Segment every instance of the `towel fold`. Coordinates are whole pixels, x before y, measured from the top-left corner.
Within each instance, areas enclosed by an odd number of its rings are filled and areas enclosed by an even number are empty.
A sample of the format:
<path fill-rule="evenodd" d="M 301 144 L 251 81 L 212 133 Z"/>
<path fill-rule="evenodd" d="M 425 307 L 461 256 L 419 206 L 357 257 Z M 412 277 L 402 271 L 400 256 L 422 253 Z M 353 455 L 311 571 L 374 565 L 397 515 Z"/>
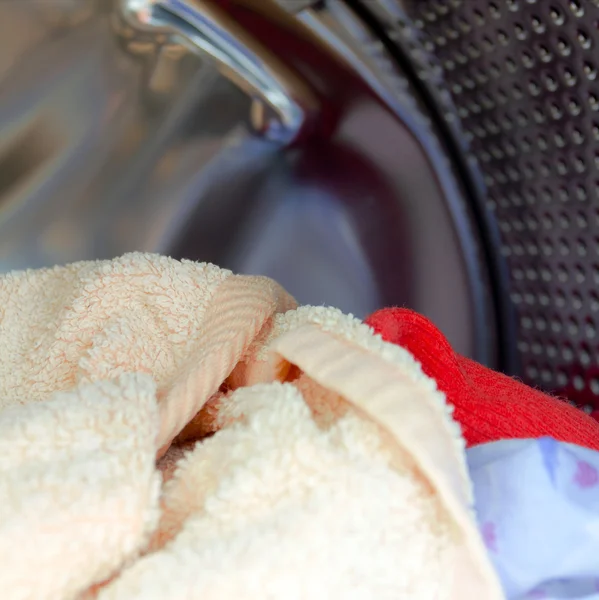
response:
<path fill-rule="evenodd" d="M 499 599 L 504 596 L 476 527 L 462 437 L 443 395 L 407 350 L 383 341 L 369 326 L 334 309 L 297 306 L 277 284 L 265 278 L 237 276 L 214 266 L 134 253 L 113 261 L 87 262 L 52 269 L 8 274 L 0 279 L 0 588 L 4 599 L 146 599 L 311 598 Z"/>

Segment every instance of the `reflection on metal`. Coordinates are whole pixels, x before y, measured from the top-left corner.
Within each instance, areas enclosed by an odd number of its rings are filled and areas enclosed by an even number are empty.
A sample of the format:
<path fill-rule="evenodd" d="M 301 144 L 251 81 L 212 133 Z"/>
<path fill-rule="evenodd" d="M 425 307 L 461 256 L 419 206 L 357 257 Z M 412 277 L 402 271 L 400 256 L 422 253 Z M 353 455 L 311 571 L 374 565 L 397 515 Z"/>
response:
<path fill-rule="evenodd" d="M 361 316 L 385 304 L 409 305 L 432 317 L 461 352 L 492 363 L 494 358 L 491 300 L 485 293 L 487 274 L 478 252 L 479 242 L 459 187 L 412 90 L 386 52 L 339 2 L 305 3 L 296 16 L 272 0 L 231 0 L 226 3 L 195 0 L 77 0 L 49 4 L 46 0 L 0 3 L 0 173 L 0 269 L 35 267 L 83 259 L 111 257 L 130 250 L 157 251 L 198 260 L 210 260 L 239 271 L 264 273 L 278 278 L 302 302 L 333 304 Z"/>
<path fill-rule="evenodd" d="M 429 277 L 417 275 L 412 292 L 420 296 L 414 301 L 424 313 L 437 315 L 437 321 L 446 321 L 445 332 L 461 347 L 468 344 L 462 336 L 475 336 L 474 346 L 482 349 L 479 358 L 484 362 L 494 364 L 496 343 L 495 316 L 488 271 L 483 258 L 482 245 L 472 212 L 456 172 L 448 158 L 441 134 L 436 131 L 418 94 L 381 42 L 341 0 L 327 0 L 326 10 L 306 10 L 298 18 L 356 72 L 393 112 L 414 140 L 406 141 L 398 131 L 387 145 L 390 174 L 398 185 L 398 193 L 403 195 L 412 178 L 412 170 L 395 165 L 403 154 L 407 164 L 413 161 L 414 167 L 427 163 L 436 180 L 431 187 L 421 179 L 414 189 L 414 198 L 427 198 L 419 209 L 411 208 L 405 213 L 422 211 L 416 219 L 419 240 L 414 242 L 412 268 L 422 272 L 429 270 Z M 433 294 L 431 280 L 434 272 L 441 282 L 451 273 L 446 285 L 452 287 L 451 303 L 446 296 Z M 384 172 L 383 143 L 380 137 L 375 160 L 377 166 Z M 372 127 L 381 117 L 373 114 L 369 118 Z M 419 148 L 407 153 L 416 139 Z M 470 301 L 470 314 L 461 312 Z M 363 145 L 366 150 L 370 136 L 365 136 Z M 391 123 L 385 129 L 387 133 L 394 127 Z"/>
<path fill-rule="evenodd" d="M 277 4 L 290 13 L 295 15 L 304 10 L 311 7 L 315 7 L 317 5 L 322 4 L 322 0 L 275 0 Z"/>
<path fill-rule="evenodd" d="M 260 44 L 245 32 L 221 9 L 209 2 L 198 0 L 122 0 L 123 15 L 126 21 L 136 30 L 150 33 L 150 40 L 144 43 L 128 41 L 129 48 L 150 48 L 152 43 L 157 44 L 171 36 L 175 35 L 190 47 L 208 55 L 215 61 L 221 73 L 231 79 L 248 95 L 272 108 L 278 118 L 269 120 L 270 127 L 263 134 L 286 143 L 293 141 L 299 134 L 309 112 L 315 112 L 317 103 L 306 87 L 282 64 Z"/>
<path fill-rule="evenodd" d="M 86 18 L 75 10 L 76 2 L 27 1 L 0 3 L 0 36 L 3 42 L 0 64 L 0 177 L 4 184 L 0 194 L 0 268 L 37 267 L 77 259 L 112 256 L 129 249 L 154 249 L 159 242 L 162 223 L 173 221 L 185 205 L 195 201 L 192 180 L 224 149 L 251 137 L 249 117 L 253 99 L 222 75 L 211 58 L 188 48 L 179 34 L 149 26 L 145 29 L 122 11 L 122 2 L 85 2 Z"/>
<path fill-rule="evenodd" d="M 325 5 L 324 4 L 323 0 L 276 0 L 277 3 L 283 8 L 290 13 L 296 15 L 305 10 L 309 8 L 316 8 L 319 6 Z"/>

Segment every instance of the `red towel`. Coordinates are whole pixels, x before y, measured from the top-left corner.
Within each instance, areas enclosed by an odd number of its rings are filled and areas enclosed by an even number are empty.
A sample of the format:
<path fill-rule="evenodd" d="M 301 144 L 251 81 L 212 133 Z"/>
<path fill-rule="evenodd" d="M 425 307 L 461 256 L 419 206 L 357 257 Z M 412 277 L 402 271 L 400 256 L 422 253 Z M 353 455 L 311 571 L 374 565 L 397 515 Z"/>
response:
<path fill-rule="evenodd" d="M 388 308 L 375 313 L 365 321 L 385 340 L 402 346 L 411 352 L 421 364 L 425 373 L 436 380 L 439 388 L 446 394 L 448 402 L 455 407 L 454 417 L 460 423 L 467 445 L 471 446 L 502 439 L 550 437 L 599 451 L 599 422 L 565 401 L 546 394 L 527 386 L 521 382 L 489 369 L 456 353 L 441 332 L 426 318 L 410 310 L 397 308 Z"/>

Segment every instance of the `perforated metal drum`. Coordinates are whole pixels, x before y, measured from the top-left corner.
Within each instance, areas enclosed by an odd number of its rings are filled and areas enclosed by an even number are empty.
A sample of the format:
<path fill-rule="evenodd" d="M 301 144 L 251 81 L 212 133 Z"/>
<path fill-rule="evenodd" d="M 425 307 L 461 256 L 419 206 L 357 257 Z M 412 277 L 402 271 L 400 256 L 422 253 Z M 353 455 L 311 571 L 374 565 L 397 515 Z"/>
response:
<path fill-rule="evenodd" d="M 529 383 L 567 396 L 583 404 L 599 405 L 599 2 L 594 0 L 383 0 L 360 3 L 382 24 L 389 39 L 413 61 L 441 119 L 453 118 L 439 101 L 445 92 L 451 96 L 471 158 L 476 160 L 485 180 L 484 211 L 500 230 L 501 243 L 494 249 L 506 259 L 509 272 L 509 289 L 503 290 L 516 314 L 517 332 L 514 349 L 520 362 L 521 376 Z"/>

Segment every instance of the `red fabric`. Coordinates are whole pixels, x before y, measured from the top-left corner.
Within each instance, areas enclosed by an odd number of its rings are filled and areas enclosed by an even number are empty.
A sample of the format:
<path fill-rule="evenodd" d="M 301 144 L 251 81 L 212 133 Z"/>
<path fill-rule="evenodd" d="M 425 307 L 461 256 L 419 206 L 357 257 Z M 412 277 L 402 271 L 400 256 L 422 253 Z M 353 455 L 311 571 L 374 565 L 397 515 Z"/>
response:
<path fill-rule="evenodd" d="M 365 321 L 386 341 L 400 345 L 410 351 L 421 364 L 425 373 L 436 380 L 439 388 L 446 394 L 448 402 L 455 407 L 454 417 L 460 424 L 468 446 L 504 439 L 517 438 L 534 438 L 549 436 L 559 440 L 599 450 L 599 422 L 562 400 L 549 396 L 514 379 L 493 371 L 454 352 L 448 341 L 434 325 L 424 317 L 408 309 L 391 308 L 378 311 Z"/>

